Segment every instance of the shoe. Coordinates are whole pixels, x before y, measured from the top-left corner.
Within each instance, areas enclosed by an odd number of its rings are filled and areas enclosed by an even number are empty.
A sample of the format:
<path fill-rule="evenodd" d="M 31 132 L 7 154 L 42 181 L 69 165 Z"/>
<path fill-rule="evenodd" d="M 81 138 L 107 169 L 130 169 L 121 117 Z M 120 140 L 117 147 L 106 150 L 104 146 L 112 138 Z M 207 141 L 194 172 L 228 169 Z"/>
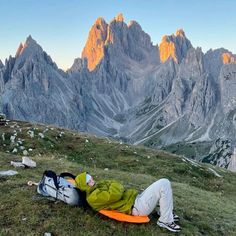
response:
<path fill-rule="evenodd" d="M 181 227 L 173 222 L 171 223 L 166 223 L 159 221 L 157 221 L 157 225 L 163 228 L 165 228 L 172 232 L 179 232 L 181 231 Z"/>
<path fill-rule="evenodd" d="M 180 217 L 173 212 L 173 218 L 175 222 L 176 222 L 180 221 Z"/>
<path fill-rule="evenodd" d="M 176 222 L 180 221 L 180 217 L 173 212 L 173 216 L 174 222 Z M 157 211 L 158 216 L 160 216 L 160 211 Z"/>

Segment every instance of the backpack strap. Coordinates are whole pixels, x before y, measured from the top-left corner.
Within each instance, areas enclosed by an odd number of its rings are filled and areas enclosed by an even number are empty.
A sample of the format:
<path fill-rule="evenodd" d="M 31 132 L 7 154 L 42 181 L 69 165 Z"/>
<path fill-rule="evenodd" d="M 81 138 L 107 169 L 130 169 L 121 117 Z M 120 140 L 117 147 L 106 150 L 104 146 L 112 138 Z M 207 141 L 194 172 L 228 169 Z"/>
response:
<path fill-rule="evenodd" d="M 62 178 L 69 177 L 73 179 L 77 178 L 76 177 L 76 176 L 68 172 L 64 172 L 60 174 L 59 177 L 64 177 Z"/>
<path fill-rule="evenodd" d="M 58 181 L 57 176 L 55 172 L 50 170 L 46 170 L 44 173 L 45 176 L 52 178 L 57 189 L 59 189 Z"/>

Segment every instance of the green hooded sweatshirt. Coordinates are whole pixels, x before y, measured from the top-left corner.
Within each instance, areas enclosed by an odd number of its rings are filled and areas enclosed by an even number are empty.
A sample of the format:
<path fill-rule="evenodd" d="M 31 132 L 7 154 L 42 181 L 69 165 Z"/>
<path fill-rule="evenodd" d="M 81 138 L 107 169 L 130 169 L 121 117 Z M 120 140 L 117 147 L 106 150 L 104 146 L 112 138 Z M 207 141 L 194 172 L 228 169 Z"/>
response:
<path fill-rule="evenodd" d="M 86 199 L 88 203 L 94 210 L 98 211 L 102 209 L 115 210 L 128 214 L 131 214 L 131 209 L 134 204 L 134 202 L 138 193 L 136 189 L 124 189 L 124 186 L 118 182 L 114 180 L 102 180 L 97 183 L 92 187 L 88 186 L 86 183 L 86 171 L 77 176 L 75 180 L 77 188 L 83 191 L 86 191 Z"/>

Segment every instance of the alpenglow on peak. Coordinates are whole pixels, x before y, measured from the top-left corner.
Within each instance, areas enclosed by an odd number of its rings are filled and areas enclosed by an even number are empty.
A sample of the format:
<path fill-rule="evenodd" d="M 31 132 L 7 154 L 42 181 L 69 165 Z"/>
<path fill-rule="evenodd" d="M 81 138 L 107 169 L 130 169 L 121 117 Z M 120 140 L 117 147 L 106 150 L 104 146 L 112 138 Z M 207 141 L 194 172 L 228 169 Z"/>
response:
<path fill-rule="evenodd" d="M 16 55 L 15 56 L 17 57 L 21 55 L 24 51 L 27 48 L 31 48 L 31 51 L 36 51 L 40 50 L 40 51 L 42 50 L 41 46 L 37 44 L 37 42 L 33 39 L 31 35 L 29 35 L 26 39 L 25 43 L 24 44 L 22 43 L 21 42 L 16 52 Z"/>
<path fill-rule="evenodd" d="M 176 38 L 178 36 L 182 37 L 186 37 L 185 34 L 184 30 L 182 29 L 177 29 L 175 36 L 176 34 Z"/>
<path fill-rule="evenodd" d="M 161 43 L 160 44 L 160 59 L 162 63 L 163 63 L 169 59 L 173 59 L 175 62 L 179 64 L 186 55 L 188 49 L 192 48 L 191 42 L 186 37 L 183 29 L 178 29 L 176 32 L 176 34 L 169 35 L 165 35 L 162 39 Z"/>
<path fill-rule="evenodd" d="M 123 22 L 124 20 L 123 14 L 121 13 L 119 13 L 115 18 L 116 21 Z"/>

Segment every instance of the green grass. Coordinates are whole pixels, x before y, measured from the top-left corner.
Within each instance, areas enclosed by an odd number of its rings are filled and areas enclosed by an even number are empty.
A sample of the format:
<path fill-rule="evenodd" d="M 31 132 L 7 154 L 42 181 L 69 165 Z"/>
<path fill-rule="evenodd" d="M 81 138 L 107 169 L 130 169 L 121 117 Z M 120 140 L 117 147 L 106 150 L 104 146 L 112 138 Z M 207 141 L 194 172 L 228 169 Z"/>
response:
<path fill-rule="evenodd" d="M 67 171 L 76 174 L 85 170 L 90 172 L 97 180 L 105 178 L 117 179 L 127 187 L 135 188 L 141 191 L 158 178 L 166 177 L 171 180 L 173 189 L 175 211 L 181 218 L 180 226 L 184 229 L 177 235 L 235 235 L 236 229 L 236 205 L 235 201 L 236 191 L 236 174 L 221 169 L 207 164 L 194 165 L 178 156 L 162 151 L 148 149 L 141 146 L 132 146 L 107 139 L 103 139 L 83 134 L 74 133 L 71 131 L 48 127 L 44 140 L 37 135 L 47 128 L 42 125 L 35 125 L 18 121 L 19 128 L 10 128 L 14 122 L 10 122 L 8 126 L 0 128 L 0 170 L 6 170 L 10 169 L 17 170 L 20 174 L 9 177 L 0 177 L 0 235 L 42 235 L 46 232 L 50 232 L 54 235 L 155 235 L 174 235 L 156 225 L 157 217 L 154 213 L 150 216 L 151 220 L 148 224 L 139 225 L 117 222 L 107 218 L 89 209 L 85 210 L 67 205 L 61 202 L 52 201 L 38 195 L 35 188 L 27 186 L 28 180 L 39 181 L 44 170 L 51 169 L 58 173 Z M 33 152 L 29 152 L 31 158 L 37 162 L 37 169 L 16 169 L 9 164 L 11 160 L 17 161 L 21 160 L 22 152 L 15 154 L 8 152 L 19 146 L 7 140 L 3 141 L 1 137 L 4 132 L 9 139 L 15 129 L 17 133 L 17 138 L 24 139 L 23 144 L 27 149 L 32 148 Z M 26 132 L 35 129 L 35 137 L 31 138 Z M 208 168 L 213 169 L 223 177 L 217 177 Z M 60 132 L 64 132 L 61 137 Z"/>
<path fill-rule="evenodd" d="M 213 144 L 214 143 L 209 141 L 207 142 L 202 142 L 184 143 L 180 142 L 180 143 L 173 144 L 163 147 L 163 150 L 179 155 L 183 155 L 189 158 L 197 160 L 203 159 L 201 158 L 207 154 L 205 153 L 209 153 L 210 149 Z"/>

